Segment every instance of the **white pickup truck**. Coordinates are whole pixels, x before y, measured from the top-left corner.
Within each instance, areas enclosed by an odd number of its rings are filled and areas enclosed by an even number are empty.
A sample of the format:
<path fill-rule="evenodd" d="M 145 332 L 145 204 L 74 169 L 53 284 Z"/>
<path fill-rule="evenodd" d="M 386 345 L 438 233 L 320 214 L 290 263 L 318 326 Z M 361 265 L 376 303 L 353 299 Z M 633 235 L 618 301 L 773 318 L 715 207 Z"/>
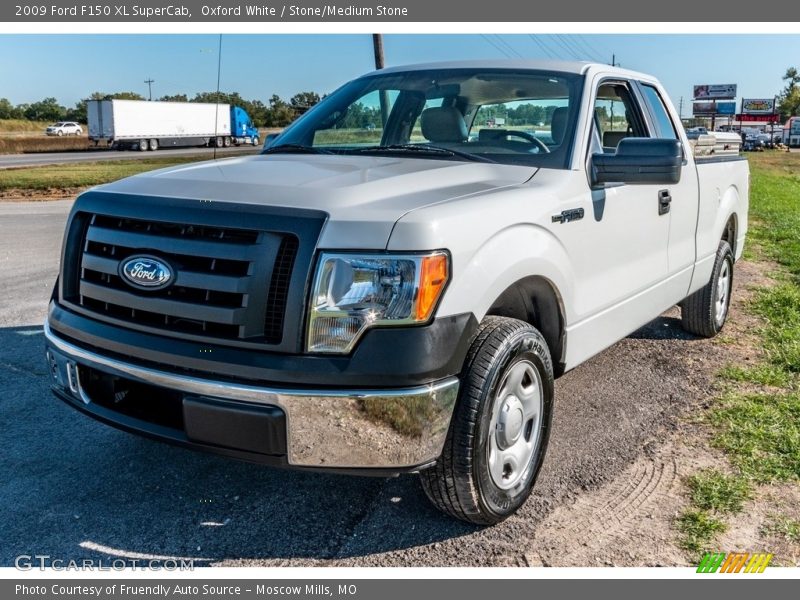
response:
<path fill-rule="evenodd" d="M 749 173 L 733 142 L 707 143 L 697 157 L 661 84 L 652 76 L 597 64 L 524 61 L 433 64 L 386 69 L 346 83 L 271 141 L 260 155 L 188 165 L 135 176 L 85 192 L 76 200 L 67 225 L 60 273 L 45 326 L 53 391 L 70 405 L 108 424 L 169 442 L 271 465 L 383 475 L 418 471 L 427 495 L 442 511 L 471 523 L 492 524 L 514 513 L 531 493 L 551 432 L 555 379 L 678 303 L 686 330 L 709 338 L 725 325 L 736 259 L 741 256 L 747 228 Z"/>

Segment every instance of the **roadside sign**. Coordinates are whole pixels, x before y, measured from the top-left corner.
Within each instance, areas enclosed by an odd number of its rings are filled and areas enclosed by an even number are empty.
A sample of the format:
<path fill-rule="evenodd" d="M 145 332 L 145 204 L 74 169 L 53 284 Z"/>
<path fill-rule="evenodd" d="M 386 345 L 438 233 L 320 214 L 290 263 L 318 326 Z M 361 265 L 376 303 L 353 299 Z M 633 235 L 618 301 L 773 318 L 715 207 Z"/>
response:
<path fill-rule="evenodd" d="M 767 98 L 765 99 L 742 99 L 742 114 L 767 114 L 772 115 L 775 111 L 775 98 Z"/>
<path fill-rule="evenodd" d="M 696 100 L 727 99 L 735 99 L 737 92 L 737 84 L 705 84 L 703 85 L 695 85 L 693 97 Z"/>
<path fill-rule="evenodd" d="M 779 115 L 765 114 L 735 114 L 735 121 L 757 122 L 770 123 L 777 123 L 779 119 Z"/>
<path fill-rule="evenodd" d="M 733 116 L 736 112 L 736 102 L 695 102 L 693 105 L 693 115 L 698 116 Z"/>

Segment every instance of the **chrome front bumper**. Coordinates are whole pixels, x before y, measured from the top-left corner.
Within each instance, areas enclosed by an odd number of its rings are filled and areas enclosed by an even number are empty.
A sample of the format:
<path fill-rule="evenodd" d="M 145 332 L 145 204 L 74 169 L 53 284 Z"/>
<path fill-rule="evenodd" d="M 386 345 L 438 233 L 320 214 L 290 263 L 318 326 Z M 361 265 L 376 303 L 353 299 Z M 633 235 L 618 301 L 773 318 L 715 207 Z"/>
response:
<path fill-rule="evenodd" d="M 286 423 L 286 461 L 289 466 L 346 469 L 373 469 L 407 471 L 433 463 L 441 454 L 458 392 L 459 379 L 451 377 L 423 386 L 405 389 L 323 390 L 274 389 L 178 374 L 131 364 L 84 349 L 58 337 L 46 323 L 44 329 L 53 386 L 58 393 L 91 414 L 93 402 L 81 384 L 79 366 L 127 380 L 210 400 L 230 401 L 243 408 L 258 406 L 278 407 L 284 412 Z M 142 427 L 141 432 L 156 437 L 159 433 Z M 105 421 L 114 423 L 106 411 Z"/>

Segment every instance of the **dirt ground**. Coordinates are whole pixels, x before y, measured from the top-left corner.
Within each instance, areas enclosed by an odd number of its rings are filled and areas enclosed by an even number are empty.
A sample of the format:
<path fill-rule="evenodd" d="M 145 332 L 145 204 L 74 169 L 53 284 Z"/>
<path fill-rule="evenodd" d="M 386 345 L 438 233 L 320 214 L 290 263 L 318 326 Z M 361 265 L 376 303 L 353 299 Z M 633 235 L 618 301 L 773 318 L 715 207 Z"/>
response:
<path fill-rule="evenodd" d="M 692 419 L 691 409 L 664 443 L 646 445 L 644 454 L 606 485 L 576 497 L 573 503 L 560 506 L 544 519 L 524 556 L 527 565 L 568 566 L 578 564 L 590 566 L 660 566 L 693 565 L 695 558 L 679 547 L 674 521 L 688 505 L 686 478 L 702 469 L 715 468 L 724 472 L 731 469 L 723 453 L 711 447 L 709 431 Z M 739 261 L 736 272 L 736 288 L 728 321 L 722 334 L 713 340 L 699 340 L 683 346 L 686 363 L 692 367 L 697 410 L 702 410 L 723 384 L 716 379 L 716 374 L 724 364 L 748 365 L 760 360 L 759 341 L 754 332 L 761 324 L 759 319 L 744 310 L 756 287 L 772 285 L 773 281 L 767 274 L 775 267 L 767 262 Z M 778 513 L 796 520 L 800 517 L 800 487 L 793 483 L 760 487 L 753 499 L 746 503 L 741 514 L 729 520 L 729 529 L 718 538 L 719 551 L 772 552 L 775 556 L 772 565 L 800 566 L 800 545 L 764 530 Z"/>

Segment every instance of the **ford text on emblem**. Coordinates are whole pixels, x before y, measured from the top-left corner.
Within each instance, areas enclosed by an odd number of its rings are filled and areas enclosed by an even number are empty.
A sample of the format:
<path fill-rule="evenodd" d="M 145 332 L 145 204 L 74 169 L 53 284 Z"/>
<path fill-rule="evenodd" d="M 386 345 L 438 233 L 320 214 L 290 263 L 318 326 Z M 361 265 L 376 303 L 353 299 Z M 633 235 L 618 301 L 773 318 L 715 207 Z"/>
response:
<path fill-rule="evenodd" d="M 122 277 L 126 282 L 135 287 L 150 289 L 162 289 L 171 283 L 173 276 L 171 268 L 165 263 L 152 257 L 140 256 L 134 256 L 123 261 L 120 268 L 120 272 Z"/>

